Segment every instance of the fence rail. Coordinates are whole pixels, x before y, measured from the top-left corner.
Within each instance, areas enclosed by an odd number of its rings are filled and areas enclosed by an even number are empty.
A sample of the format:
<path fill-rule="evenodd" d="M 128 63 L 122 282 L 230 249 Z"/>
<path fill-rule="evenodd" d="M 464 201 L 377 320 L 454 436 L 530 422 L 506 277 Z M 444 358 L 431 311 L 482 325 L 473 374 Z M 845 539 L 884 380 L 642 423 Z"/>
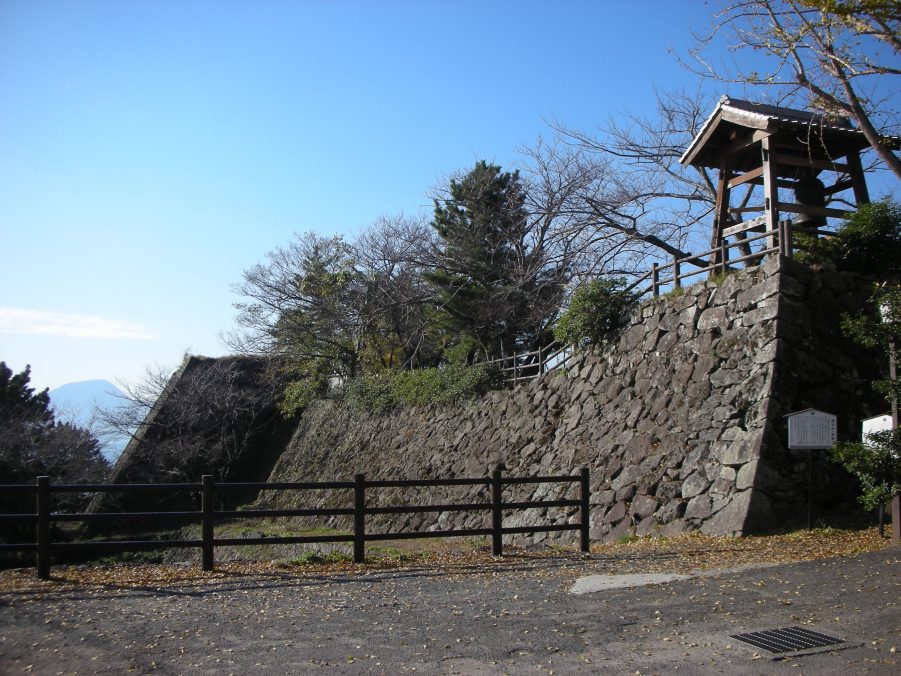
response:
<path fill-rule="evenodd" d="M 725 274 L 734 268 L 729 267 L 744 262 L 748 267 L 759 264 L 766 255 L 775 254 L 792 259 L 796 246 L 794 235 L 798 232 L 819 238 L 833 236 L 834 232 L 826 229 L 796 225 L 790 220 L 779 221 L 776 228 L 771 230 L 761 229 L 765 219 L 761 217 L 725 229 L 724 236 L 741 236 L 731 243 L 724 237 L 719 247 L 700 253 L 681 258 L 675 257 L 669 262 L 664 264 L 653 263 L 649 271 L 637 278 L 626 288 L 626 292 L 634 291 L 639 297 L 650 294 L 657 298 L 664 289 L 674 290 L 681 287 L 684 280 L 697 275 L 714 273 Z M 732 258 L 733 249 L 738 249 L 744 254 Z M 762 243 L 755 250 L 751 250 L 751 244 Z"/>
<path fill-rule="evenodd" d="M 485 362 L 499 370 L 504 383 L 515 385 L 521 382 L 532 380 L 549 371 L 566 366 L 576 353 L 573 346 L 554 341 L 548 345 L 533 351 L 519 353 Z"/>
<path fill-rule="evenodd" d="M 680 258 L 674 256 L 670 262 L 663 264 L 653 263 L 650 270 L 636 279 L 626 288 L 626 292 L 635 291 L 639 297 L 649 293 L 656 297 L 660 295 L 662 289 L 667 288 L 671 290 L 680 288 L 685 280 L 696 275 L 714 273 L 726 274 L 732 265 L 739 263 L 758 263 L 767 254 L 777 253 L 790 257 L 792 252 L 792 230 L 791 221 L 780 221 L 776 229 L 752 232 L 755 228 L 759 228 L 758 219 L 749 222 L 739 231 L 731 234 L 744 234 L 741 238 L 731 242 L 723 239 L 720 246 L 700 253 Z M 749 251 L 751 244 L 762 241 L 763 246 L 751 252 L 730 259 L 733 250 Z"/>
<path fill-rule="evenodd" d="M 0 514 L 0 525 L 30 523 L 35 524 L 35 542 L 0 543 L 0 552 L 35 552 L 38 578 L 50 579 L 51 552 L 116 552 L 176 548 L 200 548 L 203 570 L 214 570 L 216 546 L 329 543 L 352 542 L 355 562 L 365 563 L 365 542 L 398 539 L 491 536 L 493 555 L 503 555 L 503 535 L 579 530 L 581 551 L 589 552 L 589 471 L 584 467 L 578 475 L 505 478 L 501 470 L 494 470 L 488 477 L 426 480 L 367 480 L 363 474 L 356 474 L 353 482 L 247 483 L 216 483 L 211 475 L 204 475 L 201 483 L 173 484 L 101 484 L 53 485 L 47 477 L 39 477 L 33 486 L 0 486 L 0 491 L 35 495 L 34 513 Z M 127 492 L 145 490 L 191 490 L 201 492 L 201 509 L 196 511 L 119 512 L 84 514 L 55 513 L 51 509 L 51 494 L 70 492 Z M 201 525 L 201 539 L 115 540 L 53 542 L 51 524 L 68 522 L 143 521 L 148 519 L 192 522 Z M 353 534 L 327 534 L 246 538 L 215 537 L 216 521 L 291 516 L 353 516 Z M 225 492 L 249 489 L 286 491 L 339 490 L 352 492 L 353 508 L 221 510 L 215 508 L 217 496 Z M 366 531 L 366 516 L 371 515 L 447 512 L 451 511 L 482 511 L 491 513 L 491 527 L 479 528 L 375 533 Z M 367 506 L 367 491 L 389 488 L 417 487 L 428 488 L 479 485 L 490 488 L 490 501 L 484 502 Z M 579 523 L 504 527 L 503 511 L 574 506 L 579 513 Z M 521 501 L 503 501 L 504 486 L 535 483 L 570 483 L 579 485 L 579 497 L 575 499 Z"/>

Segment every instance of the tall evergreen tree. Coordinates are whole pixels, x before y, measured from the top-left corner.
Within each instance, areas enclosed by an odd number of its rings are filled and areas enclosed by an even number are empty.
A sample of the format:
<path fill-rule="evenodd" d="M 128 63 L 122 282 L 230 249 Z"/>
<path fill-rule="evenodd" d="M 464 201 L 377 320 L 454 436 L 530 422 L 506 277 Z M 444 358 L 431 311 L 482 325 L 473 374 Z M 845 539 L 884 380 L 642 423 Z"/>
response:
<path fill-rule="evenodd" d="M 462 178 L 450 180 L 445 200 L 436 199 L 432 224 L 441 239 L 441 252 L 435 269 L 425 275 L 437 292 L 439 308 L 445 313 L 448 328 L 459 336 L 469 337 L 486 357 L 505 355 L 534 343 L 547 324 L 548 314 L 560 302 L 566 271 L 547 263 L 542 248 L 530 246 L 532 224 L 526 205 L 526 191 L 518 172 L 503 172 L 500 167 L 480 161 Z"/>

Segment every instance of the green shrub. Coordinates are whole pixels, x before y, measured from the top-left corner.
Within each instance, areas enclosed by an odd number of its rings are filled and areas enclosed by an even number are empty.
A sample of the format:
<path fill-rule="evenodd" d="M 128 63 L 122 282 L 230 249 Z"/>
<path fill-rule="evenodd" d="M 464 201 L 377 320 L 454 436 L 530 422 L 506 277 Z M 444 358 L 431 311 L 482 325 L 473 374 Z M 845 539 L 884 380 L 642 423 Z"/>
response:
<path fill-rule="evenodd" d="M 888 360 L 901 358 L 901 285 L 886 283 L 879 283 L 874 286 L 873 294 L 868 300 L 868 305 L 872 308 L 870 312 L 863 312 L 856 315 L 842 314 L 841 332 L 861 347 L 880 350 Z M 901 379 L 884 378 L 873 381 L 873 388 L 885 397 L 887 401 L 901 400 Z"/>
<path fill-rule="evenodd" d="M 798 260 L 809 263 L 832 262 L 841 270 L 879 274 L 901 272 L 901 205 L 889 200 L 862 205 L 832 237 L 819 238 L 800 232 L 793 236 L 795 247 L 799 249 Z"/>
<path fill-rule="evenodd" d="M 286 418 L 290 418 L 306 408 L 313 400 L 322 396 L 324 389 L 323 384 L 319 381 L 309 378 L 291 381 L 285 388 L 282 397 L 278 403 L 278 407 L 280 411 Z"/>
<path fill-rule="evenodd" d="M 859 479 L 861 486 L 861 494 L 857 500 L 867 509 L 873 509 L 886 502 L 901 492 L 901 428 L 895 430 L 883 431 L 870 434 L 866 443 L 854 442 L 845 442 L 837 444 L 830 452 L 833 460 L 841 464 L 849 472 Z"/>
<path fill-rule="evenodd" d="M 469 361 L 472 354 L 478 352 L 478 343 L 473 338 L 466 336 L 459 336 L 452 345 L 447 346 L 444 350 L 443 357 L 447 362 L 453 365 L 466 365 Z"/>
<path fill-rule="evenodd" d="M 626 325 L 631 311 L 637 302 L 637 295 L 625 290 L 625 279 L 615 279 L 592 280 L 579 286 L 574 293 L 568 308 L 560 318 L 554 328 L 554 335 L 557 340 L 569 344 L 579 345 L 596 344 L 612 338 Z"/>
<path fill-rule="evenodd" d="M 496 371 L 483 364 L 473 366 L 455 365 L 409 371 L 382 371 L 368 374 L 351 382 L 345 392 L 346 401 L 354 408 L 371 412 L 382 413 L 406 406 L 449 404 L 476 397 L 498 386 L 499 382 Z"/>

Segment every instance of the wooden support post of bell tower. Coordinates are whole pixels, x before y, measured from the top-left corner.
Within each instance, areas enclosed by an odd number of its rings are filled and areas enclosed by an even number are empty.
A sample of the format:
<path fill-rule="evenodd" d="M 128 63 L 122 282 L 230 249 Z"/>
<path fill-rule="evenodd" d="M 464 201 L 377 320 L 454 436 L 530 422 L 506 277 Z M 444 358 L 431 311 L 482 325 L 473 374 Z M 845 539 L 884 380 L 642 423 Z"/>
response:
<path fill-rule="evenodd" d="M 712 264 L 716 267 L 722 265 L 720 245 L 724 238 L 723 234 L 726 224 L 730 222 L 729 207 L 730 190 L 729 183 L 730 174 L 728 166 L 725 162 L 719 167 L 713 229 L 710 247 L 715 253 L 711 254 Z"/>
<path fill-rule="evenodd" d="M 772 233 L 778 226 L 780 209 L 778 186 L 777 168 L 774 144 L 771 143 L 771 137 L 767 136 L 761 140 L 761 159 L 763 171 L 762 176 L 763 181 L 765 228 Z M 771 233 L 766 240 L 766 246 L 771 249 L 774 245 L 774 237 Z"/>

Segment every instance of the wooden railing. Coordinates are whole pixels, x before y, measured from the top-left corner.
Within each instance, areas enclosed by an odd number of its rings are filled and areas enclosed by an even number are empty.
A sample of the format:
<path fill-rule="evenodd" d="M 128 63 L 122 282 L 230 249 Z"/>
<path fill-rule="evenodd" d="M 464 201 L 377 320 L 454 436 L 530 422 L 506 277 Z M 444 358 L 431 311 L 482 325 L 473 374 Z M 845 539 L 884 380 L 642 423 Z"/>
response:
<path fill-rule="evenodd" d="M 35 511 L 30 513 L 0 514 L 0 525 L 35 524 L 35 542 L 0 543 L 0 552 L 35 552 L 38 578 L 50 579 L 51 553 L 115 552 L 178 548 L 200 548 L 203 570 L 213 570 L 215 547 L 231 546 L 349 542 L 353 544 L 354 562 L 365 563 L 365 542 L 398 539 L 491 536 L 493 555 L 503 555 L 502 535 L 575 530 L 580 531 L 580 550 L 589 552 L 589 471 L 584 467 L 578 475 L 558 476 L 505 477 L 501 470 L 494 470 L 488 477 L 417 480 L 367 480 L 363 474 L 356 474 L 353 481 L 284 483 L 216 483 L 211 475 L 203 475 L 201 483 L 161 484 L 93 484 L 53 485 L 47 477 L 38 477 L 35 485 L 5 485 L 0 488 L 6 495 L 20 494 L 35 496 Z M 201 506 L 199 511 L 115 512 L 101 513 L 54 513 L 50 507 L 53 493 L 129 493 L 143 491 L 186 491 L 200 492 Z M 51 524 L 68 522 L 97 523 L 148 522 L 193 522 L 201 525 L 201 539 L 53 541 Z M 337 516 L 353 517 L 353 534 L 342 533 L 272 537 L 215 537 L 216 522 L 259 518 Z M 350 492 L 353 506 L 332 508 L 224 510 L 216 508 L 217 498 L 226 491 L 307 491 L 332 490 Z M 367 533 L 367 515 L 416 514 L 462 511 L 482 511 L 491 513 L 491 527 L 481 528 Z M 417 505 L 367 506 L 367 491 L 389 488 L 429 488 L 454 486 L 484 486 L 490 489 L 490 501 L 483 502 Z M 577 524 L 540 524 L 531 526 L 503 527 L 503 511 L 561 507 L 578 509 L 580 517 Z M 571 483 L 580 486 L 578 499 L 503 501 L 503 486 L 541 483 Z"/>
<path fill-rule="evenodd" d="M 548 345 L 533 351 L 519 353 L 485 362 L 500 371 L 504 383 L 514 385 L 524 381 L 534 380 L 546 372 L 559 368 L 563 368 L 571 361 L 575 354 L 575 348 L 570 345 L 565 345 L 555 341 Z"/>
<path fill-rule="evenodd" d="M 828 238 L 836 233 L 831 230 L 794 224 L 791 220 L 779 221 L 774 230 L 761 230 L 764 216 L 725 229 L 723 241 L 719 247 L 700 253 L 681 258 L 675 257 L 671 262 L 664 264 L 654 263 L 649 271 L 635 280 L 625 290 L 633 291 L 640 297 L 650 293 L 655 297 L 664 292 L 680 288 L 686 279 L 701 274 L 725 274 L 736 269 L 737 264 L 744 263 L 746 267 L 758 266 L 766 255 L 778 254 L 780 258 L 792 258 L 799 246 L 793 233 L 802 233 L 817 238 Z M 763 246 L 733 258 L 732 251 L 736 249 L 749 251 L 754 242 L 763 242 Z M 727 242 L 726 237 L 743 233 L 743 237 L 732 242 Z M 684 266 L 692 266 L 687 271 Z"/>
<path fill-rule="evenodd" d="M 789 258 L 793 254 L 792 231 L 792 221 L 780 221 L 776 229 L 753 232 L 759 225 L 756 220 L 747 222 L 740 230 L 728 230 L 727 235 L 745 233 L 743 238 L 729 243 L 724 237 L 719 247 L 685 257 L 674 257 L 670 262 L 663 264 L 653 263 L 650 270 L 636 279 L 626 288 L 626 292 L 633 292 L 639 297 L 650 294 L 656 297 L 661 293 L 681 288 L 685 280 L 698 275 L 707 274 L 726 274 L 741 262 L 747 267 L 758 265 L 766 255 L 775 253 Z M 734 249 L 748 251 L 755 242 L 764 244 L 748 253 L 733 257 Z"/>

